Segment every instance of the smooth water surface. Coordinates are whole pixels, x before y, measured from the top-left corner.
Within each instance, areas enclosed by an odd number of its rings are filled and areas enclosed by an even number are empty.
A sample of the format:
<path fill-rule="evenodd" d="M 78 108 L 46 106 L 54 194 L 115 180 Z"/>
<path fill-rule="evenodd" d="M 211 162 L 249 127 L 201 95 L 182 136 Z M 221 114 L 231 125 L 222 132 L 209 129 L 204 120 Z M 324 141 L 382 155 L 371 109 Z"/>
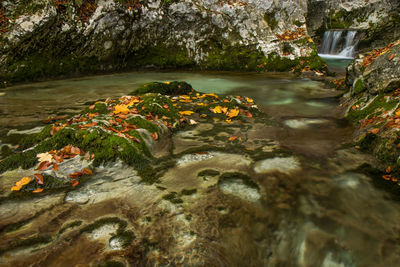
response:
<path fill-rule="evenodd" d="M 259 160 L 252 163 L 241 155 L 218 154 L 198 155 L 184 155 L 176 165 L 161 180 L 160 188 L 183 187 L 190 183 L 191 172 L 213 167 L 244 171 L 251 177 L 256 177 L 260 188 L 246 186 L 240 179 L 225 180 L 219 184 L 220 192 L 246 202 L 235 202 L 235 209 L 218 208 L 217 215 L 211 217 L 213 205 L 204 207 L 204 221 L 197 219 L 197 230 L 174 230 L 173 236 L 183 248 L 192 244 L 222 242 L 224 249 L 217 251 L 200 252 L 216 261 L 212 264 L 229 262 L 239 266 L 245 262 L 250 266 L 316 266 L 331 267 L 354 266 L 396 266 L 400 260 L 399 234 L 400 206 L 385 192 L 373 186 L 371 178 L 353 171 L 361 164 L 372 161 L 369 157 L 360 153 L 355 149 L 342 149 L 342 145 L 351 140 L 353 128 L 339 116 L 337 92 L 323 87 L 323 83 L 294 77 L 287 74 L 213 73 L 171 73 L 133 72 L 127 73 L 29 84 L 6 88 L 0 99 L 0 123 L 2 144 L 7 143 L 7 134 L 40 125 L 47 116 L 59 116 L 76 113 L 88 102 L 126 94 L 145 82 L 184 80 L 200 91 L 224 94 L 245 95 L 254 99 L 261 109 L 269 115 L 273 123 L 262 131 L 247 133 L 270 141 L 291 152 L 293 156 Z M 102 171 L 115 179 L 107 178 L 108 187 L 98 182 L 69 194 L 62 203 L 88 198 L 88 191 L 94 200 L 78 202 L 81 206 L 113 194 L 125 194 L 126 181 L 118 177 L 128 171 L 117 167 Z M 156 186 L 142 186 L 136 202 L 145 203 L 146 194 L 160 194 Z M 229 216 L 235 219 L 221 226 L 214 225 L 215 216 Z M 195 182 L 204 184 L 204 188 L 216 188 L 211 176 Z M 0 214 L 18 204 L 9 203 L 0 207 Z M 89 213 L 101 212 L 107 208 L 93 205 Z M 86 250 L 85 244 L 77 243 L 77 250 Z M 189 131 L 180 133 L 176 136 L 189 136 L 194 134 Z M 71 259 L 71 255 L 60 256 L 60 261 Z M 184 216 L 178 212 L 175 218 L 181 220 Z M 200 239 L 202 230 L 207 238 Z M 152 206 L 144 206 L 145 211 Z M 88 255 L 95 253 L 87 250 Z M 114 188 L 109 193 L 107 188 Z M 113 247 L 116 241 L 112 240 Z"/>

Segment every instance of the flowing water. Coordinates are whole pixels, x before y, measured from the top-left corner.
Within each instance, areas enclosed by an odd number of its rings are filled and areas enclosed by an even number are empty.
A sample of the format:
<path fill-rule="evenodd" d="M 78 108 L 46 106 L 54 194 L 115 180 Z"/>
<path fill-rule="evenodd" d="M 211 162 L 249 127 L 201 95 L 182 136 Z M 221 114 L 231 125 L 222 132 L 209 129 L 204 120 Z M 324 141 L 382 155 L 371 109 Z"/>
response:
<path fill-rule="evenodd" d="M 129 73 L 27 84 L 4 89 L 0 98 L 0 137 L 2 145 L 13 144 L 23 131 L 43 125 L 42 121 L 49 116 L 61 116 L 77 113 L 87 102 L 126 94 L 145 82 L 184 80 L 200 91 L 250 96 L 271 119 L 267 126 L 257 122 L 255 129 L 236 133 L 251 136 L 255 144 L 263 143 L 265 151 L 277 146 L 291 155 L 254 159 L 228 152 L 210 152 L 206 154 L 182 154 L 177 160 L 176 166 L 168 170 L 157 185 L 144 185 L 127 173 L 132 171 L 117 164 L 100 170 L 93 182 L 64 195 L 58 194 L 23 203 L 10 201 L 1 204 L 2 238 L 4 240 L 45 222 L 51 226 L 34 228 L 46 233 L 52 225 L 64 225 L 75 217 L 85 222 L 109 214 L 129 218 L 136 236 L 146 237 L 146 250 L 119 254 L 118 240 L 109 236 L 119 224 L 108 224 L 91 234 L 90 239 L 80 239 L 76 236 L 62 239 L 61 229 L 48 246 L 11 250 L 0 264 L 6 266 L 14 255 L 30 255 L 26 262 L 35 262 L 42 266 L 86 266 L 102 255 L 134 265 L 132 253 L 139 259 L 147 258 L 150 265 L 169 266 L 167 262 L 189 266 L 195 265 L 228 266 L 395 266 L 400 262 L 399 227 L 400 205 L 391 199 L 389 194 L 374 187 L 371 177 L 353 171 L 363 163 L 373 163 L 372 159 L 354 149 L 341 146 L 351 141 L 353 128 L 339 115 L 337 92 L 326 88 L 323 83 L 294 77 L 287 74 L 209 73 L 133 72 Z M 194 130 L 178 132 L 174 138 L 176 148 L 201 144 L 205 140 L 195 139 L 197 132 L 207 131 L 210 125 L 204 125 Z M 197 188 L 197 193 L 191 196 L 182 196 L 183 204 L 172 204 L 158 196 L 171 188 L 176 192 L 188 188 Z M 243 182 L 243 178 L 217 178 L 217 172 L 237 171 L 251 177 L 253 187 Z M 5 225 L 21 221 L 26 223 L 16 231 L 5 231 Z M 94 244 L 92 240 L 105 242 L 106 248 Z M 201 170 L 215 170 L 208 174 L 200 175 Z M 119 200 L 124 195 L 130 195 L 129 200 Z M 44 255 L 38 256 L 38 248 Z M 33 215 L 36 208 L 39 215 Z"/>

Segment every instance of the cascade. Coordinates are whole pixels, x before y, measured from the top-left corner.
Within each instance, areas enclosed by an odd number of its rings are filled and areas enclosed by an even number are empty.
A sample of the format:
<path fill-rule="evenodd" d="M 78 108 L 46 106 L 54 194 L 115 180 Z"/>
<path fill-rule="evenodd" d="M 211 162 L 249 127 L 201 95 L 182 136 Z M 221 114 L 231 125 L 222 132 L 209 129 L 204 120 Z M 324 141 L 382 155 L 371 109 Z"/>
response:
<path fill-rule="evenodd" d="M 333 30 L 331 31 L 327 31 L 324 33 L 323 40 L 320 50 L 319 55 L 323 57 L 347 58 L 353 58 L 355 51 L 355 49 L 358 43 L 358 39 L 356 37 L 358 31 L 349 31 L 344 35 L 344 31 L 340 30 Z"/>

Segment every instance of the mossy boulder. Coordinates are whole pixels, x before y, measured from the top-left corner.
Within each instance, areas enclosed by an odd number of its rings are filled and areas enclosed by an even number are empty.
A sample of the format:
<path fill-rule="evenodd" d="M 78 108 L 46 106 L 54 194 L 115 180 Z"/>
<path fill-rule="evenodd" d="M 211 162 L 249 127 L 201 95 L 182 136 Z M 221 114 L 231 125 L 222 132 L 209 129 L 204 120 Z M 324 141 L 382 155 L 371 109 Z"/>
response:
<path fill-rule="evenodd" d="M 191 85 L 185 82 L 179 81 L 175 81 L 171 82 L 163 82 L 165 83 L 157 82 L 153 82 L 144 84 L 134 91 L 131 92 L 130 95 L 139 95 L 149 93 L 153 93 L 165 95 L 184 95 L 189 93 L 193 91 L 193 89 Z"/>

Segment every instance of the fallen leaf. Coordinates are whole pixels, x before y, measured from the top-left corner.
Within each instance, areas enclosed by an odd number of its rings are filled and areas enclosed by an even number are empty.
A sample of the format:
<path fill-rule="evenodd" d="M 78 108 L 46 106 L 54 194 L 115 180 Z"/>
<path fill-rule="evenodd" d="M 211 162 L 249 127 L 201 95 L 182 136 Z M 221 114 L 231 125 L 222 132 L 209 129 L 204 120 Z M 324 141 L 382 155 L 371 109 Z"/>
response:
<path fill-rule="evenodd" d="M 72 182 L 72 186 L 74 187 L 78 185 L 80 183 L 78 181 L 74 179 Z"/>
<path fill-rule="evenodd" d="M 190 125 L 194 125 L 199 123 L 195 121 L 196 120 L 190 119 L 189 122 Z"/>
<path fill-rule="evenodd" d="M 39 162 L 50 161 L 52 160 L 53 156 L 54 155 L 52 155 L 47 152 L 45 153 L 43 153 L 37 154 L 37 159 L 38 157 Z"/>
<path fill-rule="evenodd" d="M 21 190 L 22 186 L 26 185 L 30 183 L 32 179 L 31 177 L 24 177 L 15 183 L 17 184 L 11 188 L 11 191 L 17 191 Z"/>
<path fill-rule="evenodd" d="M 230 119 L 231 118 L 236 117 L 239 113 L 239 109 L 230 109 L 227 115 Z"/>
<path fill-rule="evenodd" d="M 70 152 L 71 154 L 80 155 L 81 154 L 81 150 L 77 147 L 71 147 L 71 151 Z"/>
<path fill-rule="evenodd" d="M 391 166 L 388 166 L 385 171 L 387 172 L 385 173 L 390 173 L 391 171 Z"/>
<path fill-rule="evenodd" d="M 84 172 L 82 171 L 79 171 L 72 173 L 68 176 L 71 178 L 76 178 L 84 175 Z"/>
<path fill-rule="evenodd" d="M 218 114 L 222 113 L 223 111 L 222 112 L 222 107 L 221 106 L 217 106 L 212 109 L 211 110 L 213 113 Z"/>
<path fill-rule="evenodd" d="M 395 54 L 391 54 L 388 58 L 388 61 L 391 61 L 395 56 Z"/>
<path fill-rule="evenodd" d="M 152 135 L 153 140 L 156 140 L 154 141 L 158 140 L 158 136 L 157 132 L 153 132 Z"/>
<path fill-rule="evenodd" d="M 375 134 L 376 134 L 381 130 L 378 128 L 373 128 L 375 129 L 371 129 L 370 132 L 370 133 Z"/>
<path fill-rule="evenodd" d="M 87 175 L 91 175 L 92 174 L 92 170 L 88 168 L 84 168 L 83 171 L 84 174 Z"/>
<path fill-rule="evenodd" d="M 128 107 L 128 105 L 120 104 L 118 106 L 117 104 L 114 108 L 114 109 L 113 113 L 116 114 L 120 113 L 125 114 L 129 113 L 130 111 Z"/>
<path fill-rule="evenodd" d="M 40 163 L 36 169 L 37 170 L 43 171 L 44 170 L 48 169 L 51 164 L 52 163 L 48 161 L 44 161 Z"/>
<path fill-rule="evenodd" d="M 59 163 L 63 162 L 63 157 L 62 157 L 58 155 L 54 154 L 53 157 L 56 161 L 57 162 Z"/>
<path fill-rule="evenodd" d="M 58 164 L 54 163 L 53 164 L 53 171 L 57 171 L 59 168 Z"/>
<path fill-rule="evenodd" d="M 180 111 L 178 112 L 182 115 L 189 115 L 189 116 L 193 114 L 194 113 L 196 112 L 190 111 Z"/>
<path fill-rule="evenodd" d="M 164 110 L 165 109 L 168 109 L 169 107 L 169 106 L 165 104 L 166 105 L 163 105 Z"/>
<path fill-rule="evenodd" d="M 231 137 L 227 140 L 232 141 L 233 141 L 239 138 L 237 136 L 233 136 Z"/>
<path fill-rule="evenodd" d="M 38 188 L 33 191 L 31 192 L 35 193 L 39 193 L 43 191 L 45 189 L 41 188 Z"/>
<path fill-rule="evenodd" d="M 42 185 L 44 181 L 43 180 L 43 176 L 41 174 L 37 173 L 33 175 L 35 176 L 34 177 L 37 183 L 38 184 Z"/>

